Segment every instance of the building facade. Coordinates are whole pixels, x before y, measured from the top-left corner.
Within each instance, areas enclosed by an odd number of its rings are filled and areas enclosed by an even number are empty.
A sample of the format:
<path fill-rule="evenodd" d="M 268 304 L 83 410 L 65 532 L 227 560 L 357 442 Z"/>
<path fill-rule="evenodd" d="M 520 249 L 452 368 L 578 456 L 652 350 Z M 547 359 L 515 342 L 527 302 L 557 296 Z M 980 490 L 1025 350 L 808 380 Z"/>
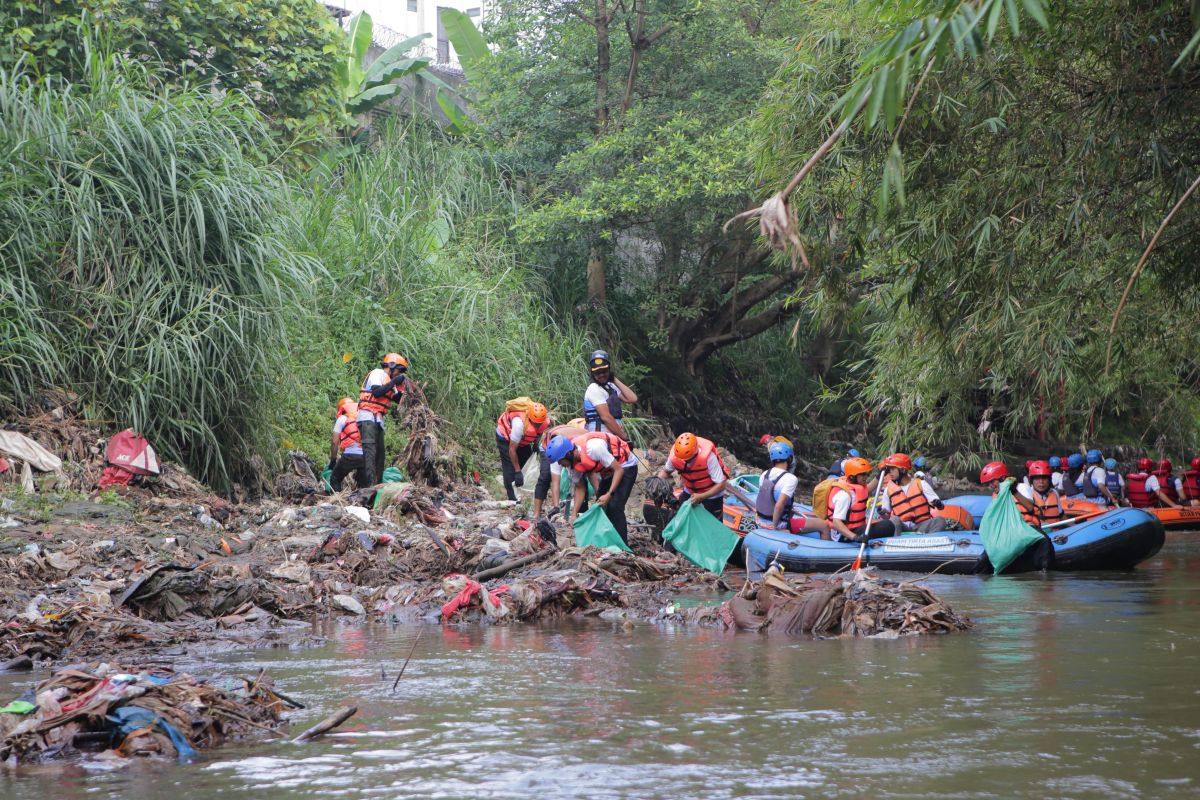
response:
<path fill-rule="evenodd" d="M 484 0 L 333 0 L 324 4 L 332 9 L 347 12 L 342 24 L 357 12 L 366 11 L 375 23 L 374 40 L 377 45 L 386 48 L 406 38 L 423 33 L 432 33 L 432 37 L 425 41 L 417 54 L 432 57 L 435 63 L 455 68 L 459 66 L 458 59 L 441 24 L 440 11 L 444 8 L 451 8 L 464 12 L 479 27 L 487 14 Z"/>

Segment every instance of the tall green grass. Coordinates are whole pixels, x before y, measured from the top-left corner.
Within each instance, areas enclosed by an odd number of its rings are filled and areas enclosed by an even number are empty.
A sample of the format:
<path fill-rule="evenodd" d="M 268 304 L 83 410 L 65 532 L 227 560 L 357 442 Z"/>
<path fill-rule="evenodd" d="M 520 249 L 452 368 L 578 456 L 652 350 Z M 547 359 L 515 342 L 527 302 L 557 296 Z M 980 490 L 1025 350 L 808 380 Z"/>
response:
<path fill-rule="evenodd" d="M 288 195 L 282 176 L 264 163 L 270 149 L 268 133 L 254 113 L 230 97 L 198 89 L 155 91 L 152 79 L 137 66 L 92 55 L 84 82 L 72 85 L 34 84 L 21 74 L 0 73 L 0 400 L 19 407 L 33 401 L 42 387 L 57 386 L 78 393 L 93 417 L 116 427 L 130 425 L 146 433 L 160 451 L 187 464 L 199 476 L 222 488 L 237 478 L 254 453 L 270 449 L 271 395 L 283 379 L 284 307 L 293 302 L 290 287 L 309 286 L 321 269 L 315 259 L 294 253 L 275 231 Z"/>
<path fill-rule="evenodd" d="M 523 268 L 508 233 L 516 210 L 514 199 L 482 154 L 454 144 L 419 121 L 409 121 L 384 130 L 373 148 L 342 163 L 336 174 L 312 175 L 296 191 L 292 221 L 295 246 L 323 264 L 326 271 L 307 287 L 307 300 L 292 318 L 289 340 L 288 397 L 283 399 L 288 427 L 279 432 L 311 453 L 327 453 L 331 410 L 339 396 L 354 395 L 366 374 L 386 352 L 401 352 L 410 359 L 410 376 L 423 384 L 432 407 L 449 423 L 448 435 L 462 443 L 469 462 L 491 464 L 494 422 L 507 397 L 526 394 L 546 403 L 561 420 L 579 415 L 586 378 L 583 365 L 588 348 L 584 333 L 566 320 L 555 320 L 545 302 L 545 287 L 531 270 Z M 392 435 L 390 448 L 399 447 L 399 439 Z"/>

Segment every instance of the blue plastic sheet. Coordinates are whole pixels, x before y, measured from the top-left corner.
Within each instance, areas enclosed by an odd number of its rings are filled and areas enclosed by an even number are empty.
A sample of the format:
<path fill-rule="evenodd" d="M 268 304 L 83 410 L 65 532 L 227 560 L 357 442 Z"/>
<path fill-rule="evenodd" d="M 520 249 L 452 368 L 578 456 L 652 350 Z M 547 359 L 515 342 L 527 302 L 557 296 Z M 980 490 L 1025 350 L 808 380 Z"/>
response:
<path fill-rule="evenodd" d="M 108 719 L 116 725 L 119 733 L 126 735 L 140 729 L 155 725 L 168 736 L 177 751 L 180 760 L 190 760 L 200 755 L 177 729 L 150 710 L 132 705 L 126 705 L 112 710 Z"/>

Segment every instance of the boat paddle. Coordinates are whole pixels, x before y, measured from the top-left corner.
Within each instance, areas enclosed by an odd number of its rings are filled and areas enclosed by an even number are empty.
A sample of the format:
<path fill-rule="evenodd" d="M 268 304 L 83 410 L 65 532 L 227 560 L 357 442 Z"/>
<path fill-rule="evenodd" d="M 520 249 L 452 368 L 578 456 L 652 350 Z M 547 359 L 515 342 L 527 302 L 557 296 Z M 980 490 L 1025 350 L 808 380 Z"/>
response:
<path fill-rule="evenodd" d="M 1104 514 L 1109 513 L 1112 509 L 1104 509 L 1104 510 L 1093 512 L 1087 514 L 1065 519 L 1047 525 L 1039 526 L 1043 531 L 1074 523 Z"/>
<path fill-rule="evenodd" d="M 875 513 L 879 505 L 879 499 L 884 483 L 884 476 L 881 469 L 877 483 L 877 487 L 873 501 L 866 522 L 863 532 L 863 540 L 856 558 L 852 566 L 852 570 L 856 572 L 860 571 L 862 567 L 862 560 L 865 553 L 865 548 L 869 539 L 869 534 Z"/>

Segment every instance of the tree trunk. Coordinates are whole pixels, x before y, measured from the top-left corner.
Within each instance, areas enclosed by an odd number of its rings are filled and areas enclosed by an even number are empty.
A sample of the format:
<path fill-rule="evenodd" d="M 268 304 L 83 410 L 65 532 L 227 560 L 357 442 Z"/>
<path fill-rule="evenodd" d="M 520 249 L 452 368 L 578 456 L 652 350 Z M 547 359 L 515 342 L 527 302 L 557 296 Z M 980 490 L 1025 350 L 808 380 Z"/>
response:
<path fill-rule="evenodd" d="M 588 298 L 591 302 L 600 306 L 606 305 L 606 276 L 604 255 L 597 246 L 592 246 L 587 263 Z"/>
<path fill-rule="evenodd" d="M 596 11 L 595 24 L 597 39 L 596 93 L 596 128 L 598 133 L 607 129 L 609 121 L 609 75 L 611 64 L 610 39 L 610 29 L 611 17 L 605 0 L 596 0 Z"/>

